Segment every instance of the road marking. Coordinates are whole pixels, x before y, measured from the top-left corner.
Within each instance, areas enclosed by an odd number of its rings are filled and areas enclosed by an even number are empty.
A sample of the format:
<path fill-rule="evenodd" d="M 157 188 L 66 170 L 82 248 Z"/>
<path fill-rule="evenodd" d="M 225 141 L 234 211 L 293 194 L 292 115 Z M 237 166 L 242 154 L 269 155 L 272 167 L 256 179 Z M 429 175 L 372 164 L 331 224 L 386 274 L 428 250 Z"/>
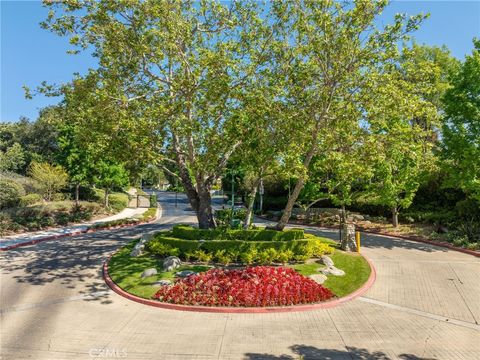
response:
<path fill-rule="evenodd" d="M 400 311 L 428 318 L 433 319 L 440 321 L 454 324 L 460 326 L 470 328 L 475 330 L 480 331 L 480 325 L 455 319 L 449 318 L 439 315 L 422 311 L 401 306 L 392 304 L 377 300 L 365 297 L 359 297 L 358 300 L 369 303 Z"/>
<path fill-rule="evenodd" d="M 32 303 L 15 306 L 10 307 L 2 309 L 0 309 L 0 314 L 4 314 L 4 313 L 21 311 L 36 308 L 72 301 L 82 300 L 89 299 L 95 299 L 102 296 L 110 294 L 113 291 L 109 290 L 99 291 L 88 294 L 77 295 L 58 299 L 45 301 L 37 303 Z"/>

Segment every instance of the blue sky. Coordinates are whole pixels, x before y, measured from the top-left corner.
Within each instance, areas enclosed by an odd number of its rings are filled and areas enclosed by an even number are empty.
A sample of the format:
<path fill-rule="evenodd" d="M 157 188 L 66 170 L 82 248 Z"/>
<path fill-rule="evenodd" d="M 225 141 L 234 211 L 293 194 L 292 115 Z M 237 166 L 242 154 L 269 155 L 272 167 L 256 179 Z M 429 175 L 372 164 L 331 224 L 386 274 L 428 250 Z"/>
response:
<path fill-rule="evenodd" d="M 8 1 L 0 0 L 1 8 L 1 108 L 0 121 L 17 121 L 21 115 L 35 120 L 41 107 L 57 103 L 58 99 L 38 96 L 31 100 L 26 100 L 21 86 L 26 85 L 32 88 L 46 80 L 51 83 L 69 82 L 75 72 L 85 73 L 89 67 L 95 67 L 95 60 L 87 54 L 69 55 L 65 53 L 69 47 L 67 39 L 59 37 L 40 28 L 39 23 L 46 18 L 47 9 L 43 8 L 40 1 Z M 387 24 L 397 12 L 412 14 L 428 11 L 432 15 L 414 35 L 417 42 L 432 45 L 447 45 L 454 56 L 461 59 L 472 50 L 472 37 L 480 37 L 480 0 L 461 1 L 433 0 L 414 1 L 410 0 L 398 0 L 392 2 L 379 20 Z"/>

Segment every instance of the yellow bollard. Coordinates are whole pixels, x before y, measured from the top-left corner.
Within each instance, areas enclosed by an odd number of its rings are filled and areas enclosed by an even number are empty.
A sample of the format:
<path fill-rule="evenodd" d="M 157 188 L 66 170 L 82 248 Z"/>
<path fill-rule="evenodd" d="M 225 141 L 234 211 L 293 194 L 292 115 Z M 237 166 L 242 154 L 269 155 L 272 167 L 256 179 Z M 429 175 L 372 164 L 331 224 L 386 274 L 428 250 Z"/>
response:
<path fill-rule="evenodd" d="M 358 230 L 355 235 L 356 241 L 357 252 L 360 253 L 360 233 Z"/>

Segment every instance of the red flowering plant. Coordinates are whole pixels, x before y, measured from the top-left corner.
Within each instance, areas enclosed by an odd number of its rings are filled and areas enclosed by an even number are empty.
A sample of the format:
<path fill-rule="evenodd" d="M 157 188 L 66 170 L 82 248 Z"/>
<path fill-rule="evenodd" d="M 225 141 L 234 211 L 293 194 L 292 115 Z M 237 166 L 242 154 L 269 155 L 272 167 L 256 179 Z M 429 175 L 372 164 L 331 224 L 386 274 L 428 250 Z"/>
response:
<path fill-rule="evenodd" d="M 298 273 L 293 269 L 284 267 L 259 266 L 255 267 L 248 267 L 242 270 L 234 270 L 214 269 L 176 281 L 173 285 L 160 288 L 153 298 L 163 302 L 188 305 L 217 306 L 251 307 L 282 306 L 315 303 L 327 300 L 335 296 L 330 290 L 310 279 Z"/>

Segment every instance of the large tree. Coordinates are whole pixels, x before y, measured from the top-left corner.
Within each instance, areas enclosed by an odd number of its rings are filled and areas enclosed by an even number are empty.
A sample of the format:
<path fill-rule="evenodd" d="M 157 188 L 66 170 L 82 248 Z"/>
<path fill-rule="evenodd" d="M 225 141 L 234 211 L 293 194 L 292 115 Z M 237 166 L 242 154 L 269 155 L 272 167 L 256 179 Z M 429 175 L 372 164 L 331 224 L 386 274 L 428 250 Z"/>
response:
<path fill-rule="evenodd" d="M 452 80 L 453 87 L 447 91 L 444 98 L 445 114 L 445 123 L 443 127 L 443 156 L 449 175 L 447 184 L 458 186 L 469 196 L 480 201 L 480 40 L 474 40 L 474 48 L 471 55 L 467 56 L 459 72 Z"/>
<path fill-rule="evenodd" d="M 156 153 L 158 160 L 175 162 L 181 181 L 202 228 L 214 226 L 210 195 L 210 189 L 221 174 L 230 156 L 240 144 L 247 124 L 239 106 L 243 86 L 262 61 L 262 31 L 267 28 L 260 19 L 254 3 L 240 2 L 223 3 L 204 1 L 197 3 L 190 1 L 147 1 L 141 2 L 119 1 L 48 2 L 52 11 L 43 26 L 61 35 L 69 35 L 71 43 L 81 48 L 93 48 L 99 62 L 98 76 L 102 89 L 108 89 L 111 82 L 122 89 L 122 93 L 112 96 L 124 107 L 141 102 L 147 110 L 142 114 L 152 120 L 152 134 L 163 136 L 163 152 Z M 166 158 L 167 149 L 173 149 L 174 158 Z M 62 7 L 57 14 L 53 10 L 57 7 Z M 133 117 L 131 127 L 136 125 Z"/>
<path fill-rule="evenodd" d="M 407 33 L 417 28 L 423 16 L 414 16 L 407 19 L 402 15 L 396 15 L 393 23 L 378 29 L 376 20 L 389 1 L 370 1 L 338 2 L 325 0 L 321 1 L 299 1 L 276 2 L 272 4 L 273 13 L 279 21 L 278 37 L 283 38 L 284 48 L 279 49 L 278 53 L 279 72 L 284 72 L 286 91 L 283 100 L 288 102 L 295 125 L 290 132 L 295 139 L 298 147 L 297 156 L 298 169 L 296 185 L 290 195 L 282 216 L 276 227 L 279 231 L 284 228 L 290 218 L 292 209 L 307 179 L 312 160 L 317 155 L 327 150 L 321 147 L 322 139 L 332 131 L 341 131 L 337 125 L 343 113 L 344 103 L 355 103 L 361 100 L 361 89 L 366 85 L 376 80 L 370 74 L 384 71 L 384 67 L 398 59 L 397 42 L 404 38 Z M 361 119 L 352 117 L 351 121 L 357 122 Z"/>

